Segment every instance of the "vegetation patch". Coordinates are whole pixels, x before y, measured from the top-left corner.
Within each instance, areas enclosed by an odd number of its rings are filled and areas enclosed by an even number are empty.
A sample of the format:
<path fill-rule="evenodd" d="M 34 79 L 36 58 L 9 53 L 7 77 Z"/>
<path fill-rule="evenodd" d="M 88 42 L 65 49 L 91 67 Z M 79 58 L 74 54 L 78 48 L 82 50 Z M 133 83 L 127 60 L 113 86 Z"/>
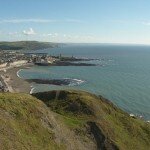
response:
<path fill-rule="evenodd" d="M 0 146 L 2 150 L 13 149 L 18 150 L 22 149 L 51 150 L 56 150 L 71 149 L 72 146 L 75 149 L 96 149 L 116 150 L 120 149 L 123 150 L 130 149 L 135 150 L 139 149 L 141 150 L 145 150 L 149 149 L 150 145 L 149 138 L 150 140 L 150 125 L 147 123 L 137 118 L 137 119 L 132 118 L 126 113 L 101 96 L 97 96 L 86 92 L 80 91 L 73 91 L 71 90 L 67 91 L 61 90 L 63 91 L 55 91 L 40 93 L 33 94 L 33 96 L 26 94 L 22 94 L 0 93 Z"/>
<path fill-rule="evenodd" d="M 0 42 L 0 50 L 34 50 L 43 49 L 56 47 L 59 45 L 55 43 L 46 42 L 30 41 L 18 41 L 16 42 Z"/>

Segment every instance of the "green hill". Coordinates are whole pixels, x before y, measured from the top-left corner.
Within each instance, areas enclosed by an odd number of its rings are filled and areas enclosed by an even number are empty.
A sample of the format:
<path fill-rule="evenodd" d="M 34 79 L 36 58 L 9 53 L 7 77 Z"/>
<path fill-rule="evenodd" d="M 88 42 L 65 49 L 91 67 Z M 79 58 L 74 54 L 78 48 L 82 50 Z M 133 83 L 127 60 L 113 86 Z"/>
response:
<path fill-rule="evenodd" d="M 54 43 L 46 42 L 30 41 L 18 41 L 16 42 L 0 42 L 0 50 L 36 50 L 41 49 L 52 48 L 58 46 L 58 44 Z"/>
<path fill-rule="evenodd" d="M 85 149 L 92 150 L 96 149 L 109 150 L 118 150 L 116 149 L 125 150 L 148 150 L 150 147 L 150 125 L 141 120 L 132 118 L 126 113 L 121 110 L 115 106 L 110 102 L 104 98 L 86 92 L 78 91 L 52 91 L 48 92 L 40 93 L 33 94 L 33 96 L 25 94 L 20 94 L 0 93 L 0 146 L 2 150 L 13 149 L 18 150 L 22 149 L 41 150 L 46 150 L 57 149 L 61 150 L 65 149 L 72 150 L 87 150 Z"/>

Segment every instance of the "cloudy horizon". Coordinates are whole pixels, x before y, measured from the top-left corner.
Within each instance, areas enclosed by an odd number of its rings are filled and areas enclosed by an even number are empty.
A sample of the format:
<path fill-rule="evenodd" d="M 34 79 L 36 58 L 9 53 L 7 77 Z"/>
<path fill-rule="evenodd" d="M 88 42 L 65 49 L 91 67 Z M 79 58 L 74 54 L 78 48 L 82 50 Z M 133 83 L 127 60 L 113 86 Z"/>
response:
<path fill-rule="evenodd" d="M 150 22 L 149 11 L 150 2 L 138 0 L 128 1 L 123 2 L 115 1 L 113 2 L 109 0 L 104 1 L 94 0 L 93 2 L 84 0 L 78 1 L 69 0 L 63 1 L 51 1 L 45 0 L 45 3 L 38 0 L 37 1 L 31 0 L 30 2 L 22 1 L 18 2 L 17 0 L 12 1 L 10 0 L 5 1 L 1 2 L 0 9 L 0 41 L 32 40 L 53 42 L 70 43 L 112 43 L 145 44 L 150 44 Z"/>

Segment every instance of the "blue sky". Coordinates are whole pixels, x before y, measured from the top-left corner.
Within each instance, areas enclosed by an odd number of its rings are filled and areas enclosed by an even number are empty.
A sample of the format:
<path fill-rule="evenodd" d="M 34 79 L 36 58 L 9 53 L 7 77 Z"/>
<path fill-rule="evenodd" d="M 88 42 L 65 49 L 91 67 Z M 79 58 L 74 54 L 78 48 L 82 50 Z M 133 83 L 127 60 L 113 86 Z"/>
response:
<path fill-rule="evenodd" d="M 79 42 L 83 43 L 87 42 L 94 43 L 123 43 L 150 44 L 150 0 L 85 0 L 4 0 L 0 0 L 0 41 L 32 40 L 46 41 L 59 42 Z"/>

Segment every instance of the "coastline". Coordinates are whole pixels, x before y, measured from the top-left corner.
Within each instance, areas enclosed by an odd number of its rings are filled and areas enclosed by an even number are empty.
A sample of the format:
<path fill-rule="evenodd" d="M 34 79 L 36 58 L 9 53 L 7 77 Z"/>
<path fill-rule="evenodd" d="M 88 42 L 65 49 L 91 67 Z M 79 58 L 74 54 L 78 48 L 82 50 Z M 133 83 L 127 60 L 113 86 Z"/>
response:
<path fill-rule="evenodd" d="M 0 74 L 2 76 L 4 81 L 6 84 L 8 89 L 12 89 L 8 91 L 10 92 L 13 93 L 24 93 L 31 94 L 32 90 L 33 92 L 32 84 L 19 77 L 18 73 L 19 73 L 20 70 L 25 69 L 26 69 L 33 66 L 33 64 L 27 64 L 22 66 L 10 68 L 9 69 L 5 69 L 5 71 L 2 71 L 1 69 Z"/>

